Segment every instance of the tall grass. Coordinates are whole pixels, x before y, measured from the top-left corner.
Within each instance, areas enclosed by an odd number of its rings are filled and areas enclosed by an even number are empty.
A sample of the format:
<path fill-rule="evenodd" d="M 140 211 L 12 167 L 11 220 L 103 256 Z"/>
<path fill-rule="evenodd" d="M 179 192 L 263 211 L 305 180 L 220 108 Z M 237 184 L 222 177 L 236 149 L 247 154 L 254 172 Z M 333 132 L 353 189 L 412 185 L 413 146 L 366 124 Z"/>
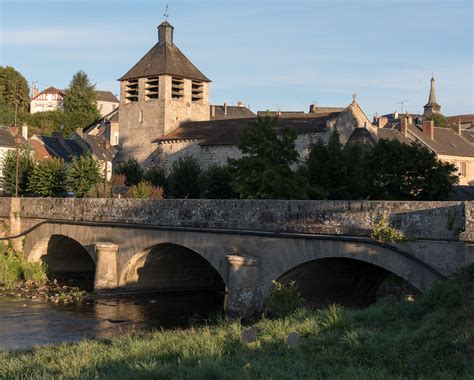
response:
<path fill-rule="evenodd" d="M 30 280 L 31 281 L 43 282 L 47 280 L 45 264 L 40 263 L 29 263 L 22 254 L 15 251 L 10 244 L 5 244 L 0 241 L 0 286 L 10 290 L 16 287 L 16 285 L 22 282 Z"/>
<path fill-rule="evenodd" d="M 263 318 L 254 325 L 258 338 L 256 342 L 246 345 L 241 342 L 241 333 L 244 328 L 239 322 L 222 320 L 215 326 L 133 335 L 125 335 L 108 340 L 84 341 L 80 343 L 43 347 L 24 352 L 0 352 L 0 378 L 58 378 L 91 379 L 95 378 L 120 379 L 126 378 L 159 379 L 401 379 L 474 379 L 474 265 L 462 271 L 456 278 L 439 285 L 413 302 L 374 305 L 362 310 L 350 310 L 335 306 L 319 311 L 300 309 L 274 320 Z M 301 333 L 300 347 L 292 349 L 287 347 L 285 340 L 290 331 Z"/>

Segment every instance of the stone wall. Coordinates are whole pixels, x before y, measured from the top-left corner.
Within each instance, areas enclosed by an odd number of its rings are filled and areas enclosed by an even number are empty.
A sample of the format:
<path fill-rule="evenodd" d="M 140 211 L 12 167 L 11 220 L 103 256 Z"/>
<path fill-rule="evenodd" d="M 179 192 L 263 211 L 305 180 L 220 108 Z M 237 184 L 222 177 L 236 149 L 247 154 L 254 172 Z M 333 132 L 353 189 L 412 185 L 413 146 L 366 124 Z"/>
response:
<path fill-rule="evenodd" d="M 171 200 L 105 199 L 67 199 L 21 198 L 21 221 L 28 219 L 61 219 L 70 220 L 130 223 L 182 227 L 232 229 L 257 231 L 369 236 L 373 217 L 377 218 L 384 214 L 388 215 L 390 225 L 399 229 L 407 236 L 414 239 L 451 240 L 459 240 L 459 233 L 465 229 L 465 203 L 461 202 L 339 201 L 238 200 Z M 474 225 L 472 218 L 474 212 L 470 212 L 468 228 Z M 474 207 L 468 202 L 469 211 Z"/>

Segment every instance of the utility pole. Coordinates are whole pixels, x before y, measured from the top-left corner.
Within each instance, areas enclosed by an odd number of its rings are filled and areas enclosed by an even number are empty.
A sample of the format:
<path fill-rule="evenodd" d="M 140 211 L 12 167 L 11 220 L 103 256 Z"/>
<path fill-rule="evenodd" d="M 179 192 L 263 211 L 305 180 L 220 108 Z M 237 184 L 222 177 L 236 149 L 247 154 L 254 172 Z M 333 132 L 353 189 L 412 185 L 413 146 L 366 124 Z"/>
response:
<path fill-rule="evenodd" d="M 16 151 L 16 173 L 15 192 L 15 197 L 19 197 L 19 165 L 20 167 L 19 147 L 21 143 L 22 139 L 19 131 L 18 129 L 16 136 L 15 135 Z"/>
<path fill-rule="evenodd" d="M 107 197 L 107 182 L 108 166 L 107 155 L 109 147 L 109 142 L 106 137 L 104 144 L 104 152 L 105 150 L 104 157 L 104 197 Z"/>
<path fill-rule="evenodd" d="M 403 115 L 404 109 L 404 103 L 408 101 L 409 100 L 401 100 L 403 101 L 396 102 L 396 104 L 400 104 L 401 106 L 401 112 Z"/>

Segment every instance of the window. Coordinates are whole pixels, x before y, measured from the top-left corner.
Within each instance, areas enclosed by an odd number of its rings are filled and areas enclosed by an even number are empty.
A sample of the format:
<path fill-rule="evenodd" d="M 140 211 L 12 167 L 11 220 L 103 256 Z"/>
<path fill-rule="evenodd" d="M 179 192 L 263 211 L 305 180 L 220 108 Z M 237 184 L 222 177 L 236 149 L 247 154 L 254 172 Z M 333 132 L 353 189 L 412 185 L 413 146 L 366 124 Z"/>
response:
<path fill-rule="evenodd" d="M 172 77 L 172 98 L 176 99 L 180 99 L 184 97 L 184 79 L 176 77 Z"/>
<path fill-rule="evenodd" d="M 118 132 L 115 132 L 114 134 L 114 138 L 113 140 L 114 144 L 112 145 L 119 145 L 119 136 Z"/>
<path fill-rule="evenodd" d="M 126 83 L 125 88 L 125 101 L 128 103 L 133 102 L 137 102 L 138 100 L 138 79 L 134 80 L 131 80 Z"/>
<path fill-rule="evenodd" d="M 158 99 L 159 95 L 159 79 L 158 77 L 155 77 L 151 78 L 147 78 L 145 85 L 145 100 L 150 101 L 148 100 Z"/>
<path fill-rule="evenodd" d="M 143 121 L 143 112 L 141 109 L 139 112 L 139 122 L 142 123 Z"/>
<path fill-rule="evenodd" d="M 192 101 L 195 102 L 199 101 L 203 99 L 203 84 L 202 82 L 194 81 L 193 79 L 192 84 Z"/>
<path fill-rule="evenodd" d="M 466 177 L 467 173 L 467 164 L 464 162 L 462 162 L 461 165 L 461 176 Z"/>

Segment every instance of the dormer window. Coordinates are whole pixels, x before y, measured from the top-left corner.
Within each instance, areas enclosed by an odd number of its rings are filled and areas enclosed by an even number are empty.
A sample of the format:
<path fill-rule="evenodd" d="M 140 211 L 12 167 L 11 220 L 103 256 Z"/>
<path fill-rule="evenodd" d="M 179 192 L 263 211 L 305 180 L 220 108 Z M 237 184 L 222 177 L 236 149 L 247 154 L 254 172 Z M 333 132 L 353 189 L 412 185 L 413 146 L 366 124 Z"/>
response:
<path fill-rule="evenodd" d="M 172 77 L 172 98 L 176 99 L 180 99 L 184 97 L 184 79 L 177 77 Z"/>
<path fill-rule="evenodd" d="M 148 101 L 156 99 L 158 99 L 159 95 L 159 78 L 157 77 L 151 77 L 153 78 L 148 78 L 146 79 L 145 88 L 145 99 Z"/>
<path fill-rule="evenodd" d="M 137 102 L 138 100 L 138 79 L 134 79 L 136 80 L 130 80 L 126 82 L 125 89 L 125 99 L 127 103 L 133 102 Z"/>
<path fill-rule="evenodd" d="M 203 82 L 195 81 L 193 79 L 192 84 L 192 101 L 195 102 L 201 101 L 203 98 L 204 87 Z"/>

